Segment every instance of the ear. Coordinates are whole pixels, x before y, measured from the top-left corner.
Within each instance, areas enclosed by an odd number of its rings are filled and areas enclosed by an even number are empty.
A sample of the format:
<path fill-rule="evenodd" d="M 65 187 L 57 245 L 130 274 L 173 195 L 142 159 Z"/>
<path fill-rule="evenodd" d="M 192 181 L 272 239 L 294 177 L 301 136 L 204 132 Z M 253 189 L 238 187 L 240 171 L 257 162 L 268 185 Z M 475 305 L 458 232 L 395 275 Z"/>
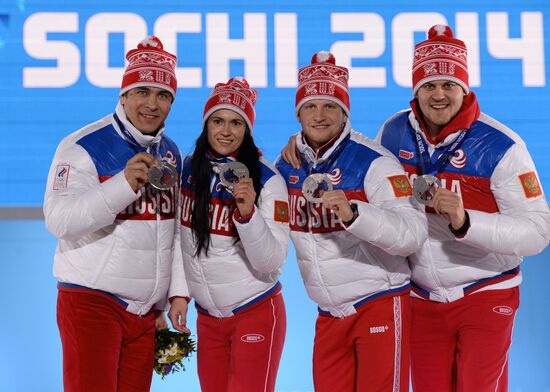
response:
<path fill-rule="evenodd" d="M 298 110 L 296 113 L 296 117 L 298 122 L 301 122 L 301 120 L 300 116 L 301 110 L 303 106 L 303 104 Z"/>
<path fill-rule="evenodd" d="M 122 94 L 119 98 L 119 101 L 123 107 L 125 104 L 125 102 L 126 98 L 124 93 L 123 96 Z"/>

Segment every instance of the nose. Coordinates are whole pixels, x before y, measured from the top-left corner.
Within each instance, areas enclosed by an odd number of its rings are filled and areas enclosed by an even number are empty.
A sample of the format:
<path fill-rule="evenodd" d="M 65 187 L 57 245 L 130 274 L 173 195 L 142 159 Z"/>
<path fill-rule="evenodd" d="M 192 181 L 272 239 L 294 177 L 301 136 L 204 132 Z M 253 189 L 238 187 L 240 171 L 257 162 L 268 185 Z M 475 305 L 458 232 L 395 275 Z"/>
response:
<path fill-rule="evenodd" d="M 324 108 L 315 108 L 313 115 L 313 117 L 314 121 L 318 122 L 322 121 L 325 117 L 325 115 Z"/>
<path fill-rule="evenodd" d="M 229 122 L 224 122 L 221 126 L 221 131 L 222 135 L 230 135 L 230 126 Z"/>
<path fill-rule="evenodd" d="M 157 98 L 156 94 L 150 94 L 147 96 L 146 105 L 150 110 L 154 110 L 158 108 L 158 105 Z"/>
<path fill-rule="evenodd" d="M 445 96 L 444 89 L 440 86 L 436 86 L 432 92 L 432 98 L 436 100 L 440 100 L 445 98 Z"/>

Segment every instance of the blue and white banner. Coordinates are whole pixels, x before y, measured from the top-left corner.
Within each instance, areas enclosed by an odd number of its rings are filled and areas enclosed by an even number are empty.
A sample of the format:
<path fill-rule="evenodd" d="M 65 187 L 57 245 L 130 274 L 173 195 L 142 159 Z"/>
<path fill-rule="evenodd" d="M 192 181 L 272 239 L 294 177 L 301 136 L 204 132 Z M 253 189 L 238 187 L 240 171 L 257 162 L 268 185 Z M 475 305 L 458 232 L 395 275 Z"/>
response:
<path fill-rule="evenodd" d="M 423 4 L 404 1 L 377 2 L 363 1 L 335 2 L 273 1 L 162 1 L 153 3 L 141 0 L 109 2 L 73 1 L 66 2 L 3 0 L 0 10 L 0 73 L 1 77 L 0 116 L 3 132 L 0 184 L 5 191 L 0 194 L 0 206 L 41 206 L 46 172 L 56 145 L 62 137 L 114 110 L 125 62 L 124 54 L 149 33 L 159 36 L 167 49 L 180 57 L 177 72 L 179 91 L 168 121 L 168 132 L 187 153 L 199 132 L 203 106 L 212 86 L 233 76 L 242 75 L 259 91 L 255 137 L 269 159 L 275 159 L 280 149 L 297 126 L 293 113 L 297 70 L 310 62 L 311 55 L 320 50 L 331 50 L 340 65 L 350 68 L 351 119 L 355 128 L 372 137 L 386 117 L 408 105 L 411 95 L 411 67 L 414 44 L 425 38 L 427 28 L 436 23 L 450 24 L 456 36 L 467 43 L 470 84 L 479 97 L 482 110 L 506 124 L 525 139 L 538 167 L 545 190 L 550 184 L 547 151 L 550 146 L 548 67 L 546 58 L 550 41 L 549 4 L 542 1 L 528 1 L 509 6 L 484 5 L 476 1 L 464 1 L 459 5 Z"/>

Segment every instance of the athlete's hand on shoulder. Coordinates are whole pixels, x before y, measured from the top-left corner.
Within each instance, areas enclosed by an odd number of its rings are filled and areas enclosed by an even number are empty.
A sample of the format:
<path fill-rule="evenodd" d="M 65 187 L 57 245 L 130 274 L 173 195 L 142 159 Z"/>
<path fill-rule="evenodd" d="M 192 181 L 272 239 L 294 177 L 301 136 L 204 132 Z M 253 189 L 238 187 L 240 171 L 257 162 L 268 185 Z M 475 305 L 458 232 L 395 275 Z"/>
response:
<path fill-rule="evenodd" d="M 289 138 L 288 142 L 285 146 L 281 152 L 283 159 L 293 167 L 298 170 L 301 164 L 301 160 L 300 155 L 297 149 L 295 135 L 294 135 Z"/>
<path fill-rule="evenodd" d="M 155 165 L 157 161 L 154 156 L 148 153 L 144 152 L 140 152 L 133 156 L 127 163 L 124 172 L 125 176 L 133 191 L 136 192 L 142 187 L 148 183 L 148 171 L 150 167 Z"/>

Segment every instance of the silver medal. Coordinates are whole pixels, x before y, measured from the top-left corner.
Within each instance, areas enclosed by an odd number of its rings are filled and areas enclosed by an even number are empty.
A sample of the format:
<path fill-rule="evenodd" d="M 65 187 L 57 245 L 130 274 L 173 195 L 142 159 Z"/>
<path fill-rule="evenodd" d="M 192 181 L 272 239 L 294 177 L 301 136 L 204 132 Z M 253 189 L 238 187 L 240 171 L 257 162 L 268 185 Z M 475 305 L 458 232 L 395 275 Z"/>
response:
<path fill-rule="evenodd" d="M 417 201 L 424 205 L 428 206 L 432 206 L 432 201 L 435 195 L 437 188 L 441 186 L 441 181 L 436 177 L 432 175 L 423 175 L 418 177 L 417 177 L 413 184 L 413 195 Z"/>
<path fill-rule="evenodd" d="M 151 167 L 148 172 L 148 179 L 150 184 L 155 188 L 161 190 L 167 190 L 173 187 L 177 180 L 177 172 L 176 167 L 164 161 L 160 161 L 157 165 Z"/>
<path fill-rule="evenodd" d="M 308 176 L 304 181 L 302 187 L 302 191 L 305 197 L 309 202 L 316 203 L 320 203 L 322 200 L 322 194 L 324 191 L 333 190 L 332 183 L 328 176 L 322 173 L 315 173 Z"/>
<path fill-rule="evenodd" d="M 219 167 L 219 175 L 220 181 L 228 190 L 233 190 L 240 179 L 247 178 L 249 177 L 249 171 L 247 167 L 241 162 L 233 161 L 224 164 Z"/>

